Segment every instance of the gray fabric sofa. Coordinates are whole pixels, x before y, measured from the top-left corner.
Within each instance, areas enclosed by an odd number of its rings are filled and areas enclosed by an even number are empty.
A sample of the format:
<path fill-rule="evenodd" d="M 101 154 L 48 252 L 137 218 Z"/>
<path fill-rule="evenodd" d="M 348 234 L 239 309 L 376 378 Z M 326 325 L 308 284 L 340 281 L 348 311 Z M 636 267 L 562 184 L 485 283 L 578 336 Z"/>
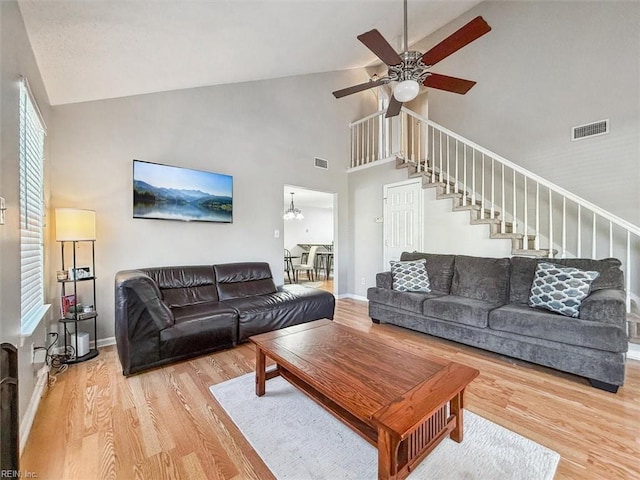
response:
<path fill-rule="evenodd" d="M 431 293 L 403 292 L 392 290 L 392 272 L 378 273 L 375 286 L 368 289 L 369 315 L 375 323 L 389 323 L 450 340 L 586 377 L 594 387 L 615 393 L 624 381 L 626 353 L 628 346 L 623 272 L 617 259 L 592 260 L 588 259 L 541 259 L 520 257 L 506 258 L 489 258 L 404 252 L 401 257 L 402 261 L 424 258 L 431 286 Z M 578 319 L 528 306 L 528 300 L 537 265 L 541 261 L 549 261 L 554 264 L 599 272 L 599 276 L 591 285 L 590 293 L 582 302 Z"/>

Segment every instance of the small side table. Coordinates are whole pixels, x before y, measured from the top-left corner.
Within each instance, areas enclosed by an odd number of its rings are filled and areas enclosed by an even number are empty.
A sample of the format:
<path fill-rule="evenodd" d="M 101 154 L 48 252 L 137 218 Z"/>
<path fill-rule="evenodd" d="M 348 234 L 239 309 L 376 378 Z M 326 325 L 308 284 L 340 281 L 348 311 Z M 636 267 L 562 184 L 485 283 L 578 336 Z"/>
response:
<path fill-rule="evenodd" d="M 85 355 L 79 356 L 77 355 L 78 349 L 78 323 L 85 321 L 93 321 L 93 337 L 96 344 L 97 342 L 97 324 L 96 320 L 98 315 L 95 311 L 88 313 L 78 313 L 77 318 L 62 318 L 58 321 L 64 325 L 64 352 L 67 354 L 68 346 L 72 346 L 74 349 L 74 356 L 70 356 L 63 362 L 67 364 L 73 364 L 82 362 L 96 357 L 99 353 L 95 344 Z M 75 345 L 69 345 L 68 338 L 71 334 L 68 327 L 72 322 L 74 325 L 74 331 Z"/>

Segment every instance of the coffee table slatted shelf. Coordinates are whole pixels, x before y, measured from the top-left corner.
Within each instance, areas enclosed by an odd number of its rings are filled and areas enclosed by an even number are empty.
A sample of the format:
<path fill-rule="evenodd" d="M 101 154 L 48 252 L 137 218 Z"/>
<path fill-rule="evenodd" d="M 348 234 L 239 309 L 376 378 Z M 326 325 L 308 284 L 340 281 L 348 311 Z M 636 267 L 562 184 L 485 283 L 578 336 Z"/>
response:
<path fill-rule="evenodd" d="M 256 395 L 263 396 L 266 390 L 266 380 L 280 375 L 309 396 L 378 449 L 378 478 L 383 479 L 403 479 L 447 436 L 458 442 L 463 441 L 464 388 L 480 373 L 475 369 L 435 357 L 416 356 L 387 343 L 376 337 L 328 320 L 320 320 L 250 337 L 256 348 Z M 276 368 L 266 372 L 266 356 L 276 361 Z"/>

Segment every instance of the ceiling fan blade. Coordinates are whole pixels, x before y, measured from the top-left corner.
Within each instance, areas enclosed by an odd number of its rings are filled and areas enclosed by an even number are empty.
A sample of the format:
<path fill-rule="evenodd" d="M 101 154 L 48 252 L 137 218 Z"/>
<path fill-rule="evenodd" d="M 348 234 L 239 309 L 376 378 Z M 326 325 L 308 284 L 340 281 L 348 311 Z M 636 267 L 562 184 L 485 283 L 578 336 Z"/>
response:
<path fill-rule="evenodd" d="M 432 66 L 491 30 L 491 28 L 481 16 L 478 16 L 425 53 L 422 57 L 422 61 L 425 65 Z"/>
<path fill-rule="evenodd" d="M 434 73 L 431 73 L 423 82 L 424 86 L 438 89 L 460 94 L 466 94 L 477 82 Z"/>
<path fill-rule="evenodd" d="M 402 59 L 399 55 L 380 33 L 377 29 L 373 29 L 356 37 L 375 54 L 381 60 L 387 65 L 392 66 L 402 63 Z"/>
<path fill-rule="evenodd" d="M 385 118 L 388 118 L 396 116 L 400 113 L 403 103 L 399 101 L 392 94 L 390 101 L 390 102 L 385 115 Z"/>
<path fill-rule="evenodd" d="M 353 86 L 333 92 L 334 98 L 341 98 L 345 96 L 379 86 L 387 83 L 390 81 L 386 78 L 382 78 L 374 81 L 371 81 Z"/>

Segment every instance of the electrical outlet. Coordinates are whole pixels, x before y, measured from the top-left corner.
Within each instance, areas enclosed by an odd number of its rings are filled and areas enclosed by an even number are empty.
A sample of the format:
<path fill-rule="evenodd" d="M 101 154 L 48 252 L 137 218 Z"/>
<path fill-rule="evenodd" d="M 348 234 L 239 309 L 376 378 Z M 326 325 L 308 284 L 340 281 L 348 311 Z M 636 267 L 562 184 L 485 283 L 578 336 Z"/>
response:
<path fill-rule="evenodd" d="M 366 284 L 366 280 L 365 277 L 361 277 L 360 281 L 361 285 L 365 285 Z"/>
<path fill-rule="evenodd" d="M 274 238 L 279 238 L 280 236 L 280 231 L 279 229 L 275 229 L 274 232 Z"/>
<path fill-rule="evenodd" d="M 5 223 L 5 213 L 6 209 L 5 202 L 5 198 L 1 197 L 0 198 L 0 225 L 6 224 Z"/>

